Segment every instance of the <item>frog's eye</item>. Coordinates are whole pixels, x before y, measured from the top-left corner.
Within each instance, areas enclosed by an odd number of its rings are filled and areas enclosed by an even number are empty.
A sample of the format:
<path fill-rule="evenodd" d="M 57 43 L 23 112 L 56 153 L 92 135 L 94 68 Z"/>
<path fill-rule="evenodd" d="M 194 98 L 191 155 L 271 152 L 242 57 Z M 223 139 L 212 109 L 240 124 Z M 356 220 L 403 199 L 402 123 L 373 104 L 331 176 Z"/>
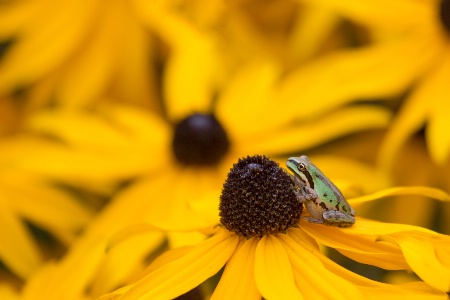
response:
<path fill-rule="evenodd" d="M 298 164 L 298 168 L 301 172 L 302 171 L 306 170 L 306 167 L 304 163 L 300 163 Z"/>

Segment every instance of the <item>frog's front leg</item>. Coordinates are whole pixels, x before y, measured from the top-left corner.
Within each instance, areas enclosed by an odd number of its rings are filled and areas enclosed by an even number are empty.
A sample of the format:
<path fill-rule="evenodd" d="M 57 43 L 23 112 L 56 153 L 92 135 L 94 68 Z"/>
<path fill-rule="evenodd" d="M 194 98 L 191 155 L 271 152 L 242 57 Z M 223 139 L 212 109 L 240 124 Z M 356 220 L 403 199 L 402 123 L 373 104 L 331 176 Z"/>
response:
<path fill-rule="evenodd" d="M 355 217 L 351 215 L 344 213 L 340 211 L 333 210 L 329 210 L 324 212 L 323 213 L 323 223 L 327 225 L 339 227 L 348 227 L 352 226 L 355 222 Z"/>
<path fill-rule="evenodd" d="M 295 184 L 294 193 L 296 194 L 297 198 L 300 203 L 304 203 L 311 200 L 316 199 L 318 196 L 315 190 L 305 185 L 305 184 L 299 177 L 295 176 L 293 176 L 289 174 L 291 178 Z"/>
<path fill-rule="evenodd" d="M 322 224 L 324 221 L 322 216 L 323 210 L 322 206 L 317 205 L 317 201 L 318 197 L 317 192 L 313 189 L 307 186 L 302 186 L 299 191 L 300 195 L 297 196 L 300 203 L 304 203 L 306 209 L 309 213 L 311 215 L 307 217 L 303 216 L 301 217 L 311 223 Z"/>
<path fill-rule="evenodd" d="M 296 193 L 298 201 L 301 203 L 305 203 L 312 200 L 317 199 L 318 195 L 317 195 L 316 191 L 307 186 L 302 186 L 301 188 L 300 186 Z"/>

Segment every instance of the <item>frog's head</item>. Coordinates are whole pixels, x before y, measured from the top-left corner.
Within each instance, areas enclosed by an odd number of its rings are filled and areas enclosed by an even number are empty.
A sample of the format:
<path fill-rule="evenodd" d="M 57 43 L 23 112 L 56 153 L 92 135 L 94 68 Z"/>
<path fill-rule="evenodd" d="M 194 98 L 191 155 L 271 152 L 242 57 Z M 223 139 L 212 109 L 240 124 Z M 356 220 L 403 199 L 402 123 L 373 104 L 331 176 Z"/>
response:
<path fill-rule="evenodd" d="M 304 155 L 303 155 L 299 157 L 292 157 L 287 160 L 286 163 L 287 168 L 294 173 L 294 176 L 302 181 L 305 185 L 309 187 L 314 188 L 314 185 L 310 172 L 311 163 L 308 157 Z"/>

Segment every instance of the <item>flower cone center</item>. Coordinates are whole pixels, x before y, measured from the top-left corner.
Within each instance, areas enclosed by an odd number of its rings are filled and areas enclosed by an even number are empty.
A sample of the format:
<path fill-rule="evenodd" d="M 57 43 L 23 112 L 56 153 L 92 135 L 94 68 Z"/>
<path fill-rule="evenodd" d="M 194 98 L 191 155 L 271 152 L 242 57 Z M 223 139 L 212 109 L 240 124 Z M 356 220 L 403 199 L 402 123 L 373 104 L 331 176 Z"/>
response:
<path fill-rule="evenodd" d="M 289 228 L 297 224 L 302 210 L 302 204 L 298 201 L 294 192 L 295 188 L 294 184 L 289 175 L 275 162 L 265 157 L 257 155 L 241 159 L 233 167 L 230 171 L 223 187 L 219 206 L 221 222 L 228 230 L 233 231 L 247 238 L 285 232 Z"/>
<path fill-rule="evenodd" d="M 227 152 L 230 146 L 230 143 L 226 132 L 220 123 L 213 115 L 196 113 L 189 116 L 178 123 L 175 127 L 174 137 L 172 143 L 172 148 L 175 156 L 179 162 L 188 165 L 195 165 L 204 166 L 217 164 Z"/>

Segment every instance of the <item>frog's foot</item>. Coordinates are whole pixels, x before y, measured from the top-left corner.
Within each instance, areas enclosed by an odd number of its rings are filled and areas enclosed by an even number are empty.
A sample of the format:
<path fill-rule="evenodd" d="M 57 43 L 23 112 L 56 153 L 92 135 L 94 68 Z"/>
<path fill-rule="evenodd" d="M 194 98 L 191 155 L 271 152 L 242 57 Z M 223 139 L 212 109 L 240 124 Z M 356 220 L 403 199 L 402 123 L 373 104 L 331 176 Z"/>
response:
<path fill-rule="evenodd" d="M 307 221 L 311 223 L 319 224 L 323 224 L 324 222 L 323 220 L 314 218 L 313 217 L 309 217 L 301 216 L 301 218 L 306 220 Z"/>
<path fill-rule="evenodd" d="M 343 228 L 352 226 L 355 222 L 355 217 L 351 215 L 345 214 L 339 211 L 333 211 L 329 210 L 331 211 L 326 211 L 323 213 L 324 223 L 325 224 L 330 226 L 334 226 Z"/>
<path fill-rule="evenodd" d="M 298 200 L 299 200 L 300 203 L 304 203 L 308 201 L 310 201 L 317 198 L 317 193 L 312 189 L 306 186 L 304 186 L 295 191 Z"/>
<path fill-rule="evenodd" d="M 303 193 L 309 195 L 313 195 L 311 196 L 317 197 L 317 192 L 315 190 L 308 186 L 303 186 L 302 189 Z"/>

